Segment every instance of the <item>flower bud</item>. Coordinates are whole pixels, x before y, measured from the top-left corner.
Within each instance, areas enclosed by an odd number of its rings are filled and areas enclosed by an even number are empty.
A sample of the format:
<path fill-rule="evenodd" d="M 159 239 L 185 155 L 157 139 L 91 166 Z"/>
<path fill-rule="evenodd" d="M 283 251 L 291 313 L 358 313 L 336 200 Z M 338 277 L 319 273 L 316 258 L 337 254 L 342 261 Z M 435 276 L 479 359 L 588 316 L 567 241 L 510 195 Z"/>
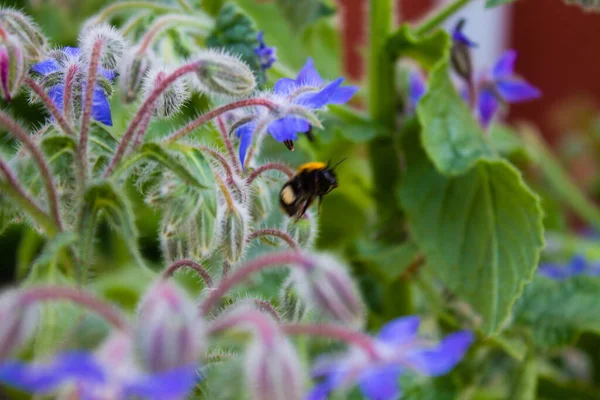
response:
<path fill-rule="evenodd" d="M 244 252 L 246 245 L 246 240 L 248 236 L 249 218 L 246 210 L 234 202 L 232 207 L 227 207 L 221 220 L 222 226 L 221 230 L 222 236 L 222 244 L 224 256 L 229 262 L 233 264 L 240 260 Z"/>
<path fill-rule="evenodd" d="M 269 189 L 267 185 L 263 182 L 259 180 L 255 180 L 253 188 L 253 199 L 250 208 L 250 214 L 254 223 L 258 224 L 262 222 L 267 218 L 272 207 L 272 203 Z"/>
<path fill-rule="evenodd" d="M 246 377 L 251 399 L 262 400 L 299 400 L 303 398 L 303 385 L 304 379 L 299 358 L 294 347 L 284 335 L 276 334 L 269 342 L 259 337 L 249 345 L 245 358 L 245 365 Z"/>
<path fill-rule="evenodd" d="M 155 373 L 181 367 L 197 364 L 203 351 L 204 337 L 204 330 L 200 320 L 197 316 L 197 307 L 190 297 L 170 281 L 160 280 L 152 287 L 148 291 L 140 303 L 137 320 L 134 330 L 135 350 L 142 366 L 151 373 Z"/>
<path fill-rule="evenodd" d="M 131 56 L 126 58 L 122 63 L 119 81 L 124 103 L 132 103 L 137 97 L 142 88 L 144 78 L 150 70 L 152 63 L 152 57 L 146 52 L 140 54 L 135 49 L 130 52 Z"/>
<path fill-rule="evenodd" d="M 335 258 L 329 255 L 318 255 L 314 260 L 316 267 L 309 269 L 295 269 L 293 277 L 298 285 L 298 290 L 302 297 L 316 309 L 323 311 L 336 320 L 357 327 L 361 327 L 364 321 L 365 314 L 364 305 L 361 300 L 356 286 L 343 265 Z"/>
<path fill-rule="evenodd" d="M 470 47 L 471 48 L 477 45 L 461 32 L 465 24 L 465 20 L 461 19 L 457 24 L 452 33 L 452 46 L 450 56 L 450 61 L 453 68 L 458 75 L 467 82 L 471 82 L 472 80 L 473 67 Z"/>
<path fill-rule="evenodd" d="M 15 356 L 25 343 L 27 343 L 34 335 L 39 315 L 37 306 L 33 304 L 23 304 L 21 294 L 16 290 L 6 290 L 0 296 L 0 332 L 0 362 L 7 359 Z"/>
<path fill-rule="evenodd" d="M 33 20 L 19 11 L 11 8 L 2 8 L 0 11 L 0 29 L 4 29 L 8 34 L 16 36 L 22 44 L 26 58 L 30 61 L 39 60 L 45 51 L 47 44 L 46 38 L 43 35 L 38 27 Z"/>
<path fill-rule="evenodd" d="M 179 112 L 184 103 L 188 100 L 189 96 L 184 80 L 176 80 L 165 90 L 162 93 L 157 99 L 154 111 L 154 115 L 159 118 L 168 118 Z M 148 73 L 144 79 L 143 84 L 143 96 L 147 98 L 161 80 L 169 74 L 165 68 L 153 68 Z"/>
<path fill-rule="evenodd" d="M 16 36 L 8 35 L 2 36 L 2 32 L 0 29 L 0 96 L 4 98 L 8 103 L 17 92 L 21 86 L 26 73 L 26 62 L 21 43 Z"/>
<path fill-rule="evenodd" d="M 200 259 L 205 258 L 210 256 L 218 245 L 221 235 L 220 231 L 221 227 L 217 222 L 217 215 L 216 204 L 212 203 L 209 197 L 202 198 L 202 203 L 198 209 L 190 223 L 190 233 L 191 251 L 195 258 Z"/>
<path fill-rule="evenodd" d="M 256 81 L 251 69 L 240 59 L 227 53 L 215 51 L 205 51 L 198 59 L 199 63 L 196 82 L 200 91 L 211 94 L 238 97 L 248 96 L 256 88 Z"/>
<path fill-rule="evenodd" d="M 90 59 L 95 45 L 97 41 L 102 41 L 102 46 L 100 61 L 100 65 L 104 68 L 110 70 L 118 70 L 119 64 L 125 52 L 125 40 L 117 30 L 106 24 L 99 24 L 86 29 L 82 33 L 79 40 L 81 49 L 86 59 Z"/>
<path fill-rule="evenodd" d="M 283 283 L 279 298 L 281 315 L 285 320 L 294 322 L 299 321 L 303 318 L 306 313 L 307 306 L 306 301 L 298 294 L 294 280 L 288 279 Z"/>
<path fill-rule="evenodd" d="M 308 248 L 312 247 L 318 234 L 318 222 L 314 215 L 311 211 L 307 211 L 302 218 L 300 218 L 297 222 L 292 218 L 285 218 L 283 223 L 282 230 L 288 233 L 301 248 Z"/>

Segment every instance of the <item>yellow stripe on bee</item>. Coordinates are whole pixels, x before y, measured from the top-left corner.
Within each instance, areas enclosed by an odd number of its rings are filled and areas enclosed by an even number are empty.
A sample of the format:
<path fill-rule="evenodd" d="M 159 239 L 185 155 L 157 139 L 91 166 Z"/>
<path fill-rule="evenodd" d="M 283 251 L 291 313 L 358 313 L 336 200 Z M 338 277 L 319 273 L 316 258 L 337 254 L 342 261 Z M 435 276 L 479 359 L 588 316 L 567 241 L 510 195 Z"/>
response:
<path fill-rule="evenodd" d="M 308 171 L 321 170 L 326 169 L 327 165 L 325 163 L 321 162 L 309 162 L 302 165 L 298 168 L 297 173 L 300 173 L 304 171 Z"/>

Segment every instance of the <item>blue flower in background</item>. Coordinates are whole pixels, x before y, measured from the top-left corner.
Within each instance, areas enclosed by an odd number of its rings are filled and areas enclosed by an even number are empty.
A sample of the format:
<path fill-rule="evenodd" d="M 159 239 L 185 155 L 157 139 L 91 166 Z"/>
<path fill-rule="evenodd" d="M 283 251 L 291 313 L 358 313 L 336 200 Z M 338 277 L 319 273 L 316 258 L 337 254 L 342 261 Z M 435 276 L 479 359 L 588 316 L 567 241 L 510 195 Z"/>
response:
<path fill-rule="evenodd" d="M 108 126 L 112 126 L 111 111 L 106 92 L 98 82 L 93 92 L 92 117 L 93 119 Z M 62 60 L 55 58 L 48 58 L 34 65 L 31 70 L 47 78 L 54 73 L 64 74 L 64 68 Z M 62 75 L 59 83 L 49 88 L 48 93 L 49 96 L 60 111 L 63 111 L 65 83 L 64 82 L 65 77 Z M 65 47 L 60 50 L 64 59 L 77 59 L 80 55 L 80 49 L 72 47 Z M 113 81 L 116 76 L 115 72 L 99 67 L 99 73 L 109 81 Z M 83 82 L 80 74 L 80 79 L 76 82 L 78 86 L 81 97 L 85 91 L 85 82 Z"/>
<path fill-rule="evenodd" d="M 568 264 L 564 265 L 554 264 L 548 263 L 539 265 L 538 273 L 549 278 L 556 280 L 564 280 L 579 275 L 600 276 L 600 264 L 589 264 L 583 255 L 575 255 Z"/>
<path fill-rule="evenodd" d="M 420 321 L 419 317 L 403 317 L 384 325 L 375 339 L 380 356 L 376 359 L 372 359 L 362 351 L 353 348 L 345 355 L 336 359 L 326 358 L 317 363 L 312 372 L 313 377 L 322 379 L 307 396 L 307 400 L 325 400 L 333 390 L 357 383 L 363 395 L 369 400 L 391 400 L 400 397 L 399 377 L 409 369 L 421 374 L 431 376 L 443 375 L 451 370 L 459 363 L 474 340 L 474 336 L 471 332 L 463 331 L 450 334 L 437 345 L 431 346 L 417 336 Z"/>
<path fill-rule="evenodd" d="M 514 67 L 517 54 L 515 50 L 507 50 L 496 63 L 490 73 L 490 77 L 484 80 L 479 93 L 478 100 L 478 107 L 480 122 L 485 128 L 489 125 L 498 108 L 501 103 L 506 103 L 510 104 L 523 102 L 535 99 L 541 96 L 540 90 L 514 74 Z"/>
<path fill-rule="evenodd" d="M 120 362 L 119 357 L 111 362 L 103 362 L 95 355 L 84 352 L 67 352 L 59 355 L 49 362 L 44 364 L 28 363 L 17 361 L 7 361 L 0 364 L 0 383 L 29 393 L 45 395 L 52 394 L 68 385 L 73 388 L 74 398 L 91 399 L 117 398 L 121 399 L 134 397 L 138 398 L 162 400 L 184 399 L 198 381 L 195 366 L 180 368 L 151 375 L 146 375 L 135 372 L 135 366 Z M 126 375 L 119 374 L 119 369 L 126 369 Z"/>
<path fill-rule="evenodd" d="M 466 19 L 461 19 L 452 31 L 451 34 L 452 39 L 455 44 L 461 44 L 471 48 L 477 47 L 478 45 L 466 36 L 462 31 L 466 22 Z"/>
<path fill-rule="evenodd" d="M 276 55 L 276 48 L 267 46 L 264 41 L 264 32 L 258 32 L 257 39 L 260 45 L 254 49 L 255 54 L 259 57 L 262 71 L 264 71 L 272 66 L 277 60 Z"/>
<path fill-rule="evenodd" d="M 412 69 L 409 74 L 407 110 L 411 113 L 415 111 L 418 102 L 421 98 L 426 92 L 427 88 L 425 78 L 419 71 Z"/>
<path fill-rule="evenodd" d="M 298 74 L 297 79 L 283 78 L 277 81 L 274 86 L 274 93 L 287 97 L 293 104 L 304 107 L 310 110 L 317 110 L 331 104 L 342 104 L 348 102 L 359 88 L 355 86 L 340 86 L 345 78 L 339 78 L 329 83 L 325 83 L 316 70 L 312 59 L 310 57 Z M 297 139 L 299 133 L 307 133 L 310 129 L 310 123 L 302 118 L 294 116 L 287 116 L 268 123 L 267 131 L 274 139 L 285 144 L 288 148 L 293 149 L 293 141 Z M 250 122 L 238 128 L 236 132 L 240 139 L 239 154 L 241 163 L 243 166 L 248 148 L 252 142 L 252 135 L 256 127 L 256 122 Z"/>

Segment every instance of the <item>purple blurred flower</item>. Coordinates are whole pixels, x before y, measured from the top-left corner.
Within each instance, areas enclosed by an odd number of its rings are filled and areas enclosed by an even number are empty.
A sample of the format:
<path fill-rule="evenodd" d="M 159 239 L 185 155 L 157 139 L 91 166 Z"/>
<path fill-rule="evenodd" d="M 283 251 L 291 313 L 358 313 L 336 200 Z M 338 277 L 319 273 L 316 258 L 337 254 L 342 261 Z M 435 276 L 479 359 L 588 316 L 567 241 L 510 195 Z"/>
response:
<path fill-rule="evenodd" d="M 112 336 L 97 355 L 82 351 L 62 353 L 47 363 L 26 363 L 18 361 L 8 361 L 0 364 L 0 383 L 26 392 L 45 395 L 55 393 L 66 388 L 77 398 L 88 399 L 129 398 L 133 396 L 149 399 L 184 399 L 196 383 L 198 379 L 195 366 L 188 366 L 150 375 L 141 373 L 130 358 L 130 338 L 120 333 Z"/>
<path fill-rule="evenodd" d="M 478 44 L 469 39 L 462 31 L 466 22 L 466 19 L 461 19 L 456 25 L 451 34 L 453 42 L 467 46 L 473 48 L 478 46 Z"/>
<path fill-rule="evenodd" d="M 276 55 L 276 48 L 267 46 L 264 40 L 264 32 L 258 32 L 257 38 L 259 45 L 254 50 L 255 54 L 259 57 L 262 71 L 264 71 L 272 66 L 277 60 Z"/>
<path fill-rule="evenodd" d="M 354 382 L 358 383 L 361 391 L 366 398 L 372 400 L 391 400 L 400 397 L 399 377 L 408 369 L 424 375 L 433 376 L 443 375 L 455 367 L 460 361 L 474 340 L 474 335 L 467 331 L 456 332 L 449 335 L 436 345 L 431 346 L 417 336 L 420 318 L 412 316 L 397 319 L 383 326 L 375 340 L 379 355 L 376 360 L 357 349 L 352 349 L 346 354 L 336 359 L 326 358 L 317 363 L 313 370 L 313 377 L 322 377 L 322 381 L 314 387 L 308 395 L 306 400 L 325 400 L 332 391 L 338 388 L 351 386 Z"/>
<path fill-rule="evenodd" d="M 81 53 L 79 48 L 71 47 L 64 47 L 59 52 L 55 52 L 55 57 L 51 57 L 40 62 L 32 66 L 31 70 L 41 75 L 48 81 L 57 82 L 48 89 L 48 95 L 61 112 L 63 108 L 65 84 L 65 65 L 77 61 Z M 93 92 L 92 107 L 92 118 L 99 122 L 108 126 L 112 126 L 111 112 L 107 94 L 105 90 L 99 82 L 97 82 Z M 74 87 L 78 92 L 81 97 L 85 91 L 85 84 L 83 77 L 83 71 L 79 71 L 78 79 Z M 99 66 L 99 74 L 109 81 L 113 81 L 116 76 L 114 71 L 108 70 Z"/>
<path fill-rule="evenodd" d="M 298 74 L 297 79 L 283 78 L 277 81 L 274 86 L 274 92 L 279 95 L 284 96 L 294 104 L 310 110 L 316 110 L 331 104 L 342 104 L 348 102 L 359 88 L 355 86 L 348 86 L 340 87 L 345 78 L 340 78 L 328 83 L 324 81 L 314 67 L 313 61 L 310 57 Z M 297 139 L 298 133 L 307 133 L 310 129 L 310 123 L 301 117 L 293 116 L 286 116 L 268 123 L 267 132 L 277 141 L 285 143 L 288 148 L 293 149 L 293 141 Z M 237 135 L 240 140 L 239 153 L 241 164 L 244 165 L 245 156 L 248 148 L 252 142 L 252 135 L 256 127 L 256 122 L 250 122 L 237 128 Z"/>
<path fill-rule="evenodd" d="M 600 264 L 591 264 L 581 255 L 575 255 L 567 265 L 552 264 L 550 263 L 540 265 L 538 269 L 538 273 L 551 279 L 556 280 L 564 280 L 579 275 L 600 276 Z"/>
<path fill-rule="evenodd" d="M 501 103 L 506 103 L 510 104 L 523 102 L 535 99 L 541 96 L 540 90 L 533 86 L 523 79 L 514 75 L 514 67 L 517 54 L 515 50 L 508 50 L 500 58 L 490 72 L 488 78 L 484 80 L 481 86 L 478 98 L 478 104 L 479 118 L 481 123 L 485 128 L 489 125 L 498 108 Z"/>
<path fill-rule="evenodd" d="M 423 75 L 418 70 L 412 69 L 409 74 L 408 90 L 407 109 L 412 114 L 415 110 L 418 102 L 421 98 L 426 92 L 427 88 L 425 79 Z"/>

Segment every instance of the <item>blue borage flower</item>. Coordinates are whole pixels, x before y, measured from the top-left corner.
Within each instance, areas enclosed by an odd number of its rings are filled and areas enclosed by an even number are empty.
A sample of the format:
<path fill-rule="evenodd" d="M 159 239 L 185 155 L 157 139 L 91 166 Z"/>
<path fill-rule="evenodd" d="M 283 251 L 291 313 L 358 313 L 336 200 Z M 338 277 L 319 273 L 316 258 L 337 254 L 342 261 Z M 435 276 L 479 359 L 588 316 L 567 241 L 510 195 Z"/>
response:
<path fill-rule="evenodd" d="M 345 78 L 339 78 L 326 84 L 314 67 L 313 59 L 309 58 L 295 79 L 283 78 L 277 81 L 274 86 L 274 92 L 278 95 L 284 96 L 293 104 L 304 107 L 310 110 L 317 110 L 331 104 L 342 104 L 348 102 L 359 88 L 355 86 L 340 87 Z M 268 123 L 267 131 L 275 140 L 285 143 L 287 147 L 293 149 L 293 143 L 297 138 L 299 133 L 306 133 L 311 129 L 308 121 L 300 117 L 294 116 L 286 116 Z M 236 132 L 240 140 L 239 153 L 241 164 L 244 165 L 246 153 L 252 141 L 252 135 L 256 127 L 256 122 L 252 121 L 239 127 Z"/>
<path fill-rule="evenodd" d="M 463 29 L 466 22 L 465 18 L 458 21 L 458 22 L 453 30 L 452 29 L 451 35 L 452 39 L 455 44 L 461 44 L 471 48 L 477 47 L 479 45 L 473 41 L 469 38 L 463 33 Z"/>
<path fill-rule="evenodd" d="M 408 80 L 408 90 L 407 109 L 410 113 L 414 113 L 419 100 L 423 97 L 427 90 L 426 81 L 424 77 L 420 71 L 414 69 L 410 69 Z"/>
<path fill-rule="evenodd" d="M 581 255 L 576 255 L 565 265 L 549 263 L 541 264 L 538 269 L 539 274 L 554 280 L 564 280 L 579 275 L 600 276 L 600 264 L 591 264 Z"/>
<path fill-rule="evenodd" d="M 358 349 L 350 349 L 347 354 L 335 359 L 325 358 L 317 362 L 312 372 L 313 377 L 324 379 L 315 386 L 307 396 L 307 400 L 325 400 L 333 390 L 350 386 L 356 382 L 364 396 L 371 400 L 391 400 L 400 397 L 399 377 L 408 369 L 424 375 L 435 376 L 447 373 L 459 363 L 474 340 L 474 336 L 471 332 L 463 331 L 450 334 L 437 345 L 432 346 L 417 337 L 420 320 L 417 316 L 398 318 L 383 326 L 375 340 L 379 355 L 378 359 L 373 359 Z"/>
<path fill-rule="evenodd" d="M 93 92 L 92 111 L 92 118 L 99 122 L 112 127 L 111 111 L 106 92 L 98 82 Z M 64 66 L 62 61 L 56 58 L 48 58 L 32 66 L 31 70 L 45 77 L 55 73 L 64 73 Z M 65 77 L 61 76 L 60 83 L 53 86 L 48 89 L 48 95 L 56 106 L 62 113 L 63 107 L 65 86 L 64 81 Z M 80 57 L 81 52 L 79 48 L 71 47 L 64 47 L 59 51 L 64 55 L 66 59 L 76 59 Z M 116 72 L 100 67 L 98 73 L 111 82 L 116 78 Z M 80 78 L 77 83 L 80 89 L 80 93 L 84 93 L 86 84 Z"/>
<path fill-rule="evenodd" d="M 516 50 L 508 50 L 500 57 L 490 72 L 488 77 L 485 77 L 480 85 L 477 104 L 480 122 L 485 128 L 489 125 L 501 103 L 506 103 L 510 104 L 523 102 L 535 99 L 541 97 L 541 91 L 523 79 L 514 75 L 514 67 L 517 55 Z"/>
<path fill-rule="evenodd" d="M 267 46 L 264 40 L 264 32 L 262 31 L 258 33 L 257 38 L 259 45 L 254 50 L 255 54 L 259 57 L 262 71 L 264 71 L 272 66 L 277 60 L 276 55 L 276 48 Z"/>
<path fill-rule="evenodd" d="M 121 399 L 135 397 L 156 400 L 169 400 L 184 399 L 198 381 L 198 376 L 194 365 L 174 369 L 154 374 L 145 374 L 138 371 L 134 363 L 128 359 L 130 339 L 126 338 L 127 344 L 123 346 L 124 335 L 117 334 L 108 340 L 103 354 L 93 354 L 81 351 L 67 352 L 58 355 L 46 363 L 25 363 L 18 361 L 7 361 L 0 364 L 0 383 L 29 393 L 47 395 L 65 391 L 76 398 L 85 399 L 103 399 L 110 398 Z"/>

